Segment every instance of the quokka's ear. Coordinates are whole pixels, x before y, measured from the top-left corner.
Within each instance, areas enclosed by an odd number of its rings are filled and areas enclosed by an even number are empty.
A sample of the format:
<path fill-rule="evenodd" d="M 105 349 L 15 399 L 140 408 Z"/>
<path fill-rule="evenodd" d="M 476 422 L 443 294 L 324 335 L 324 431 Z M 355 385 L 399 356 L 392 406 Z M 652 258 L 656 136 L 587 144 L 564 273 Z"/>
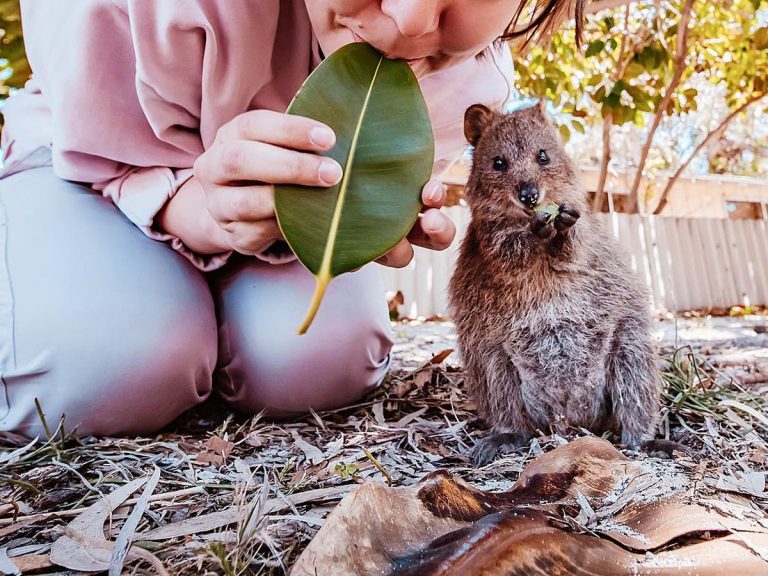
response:
<path fill-rule="evenodd" d="M 549 120 L 549 116 L 547 112 L 547 101 L 542 97 L 535 106 L 537 112 L 544 120 Z"/>
<path fill-rule="evenodd" d="M 496 113 L 485 106 L 481 104 L 474 104 L 467 109 L 464 116 L 464 133 L 467 140 L 472 146 L 476 146 L 483 133 L 496 117 Z"/>

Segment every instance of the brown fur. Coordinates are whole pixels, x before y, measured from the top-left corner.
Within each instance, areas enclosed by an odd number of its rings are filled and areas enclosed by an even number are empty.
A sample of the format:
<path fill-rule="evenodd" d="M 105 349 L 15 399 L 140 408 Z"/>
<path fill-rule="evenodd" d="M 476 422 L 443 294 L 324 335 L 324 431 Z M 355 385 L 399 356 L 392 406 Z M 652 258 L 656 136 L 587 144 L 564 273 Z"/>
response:
<path fill-rule="evenodd" d="M 585 192 L 542 105 L 502 116 L 476 104 L 465 115 L 465 135 L 475 148 L 466 196 L 473 214 L 449 288 L 452 313 L 465 366 L 466 383 L 483 416 L 497 434 L 486 439 L 476 450 L 476 461 L 482 463 L 492 459 L 498 449 L 510 449 L 527 441 L 537 431 L 560 425 L 584 427 L 598 434 L 609 428 L 621 433 L 621 442 L 634 447 L 654 437 L 660 406 L 660 383 L 649 333 L 648 294 L 627 263 L 628 258 L 588 211 Z M 545 227 L 533 211 L 519 200 L 518 193 L 523 183 L 538 188 L 541 204 L 557 203 L 566 212 Z M 537 159 L 540 150 L 546 150 L 550 164 L 540 165 Z M 506 172 L 494 168 L 494 158 L 506 160 Z"/>

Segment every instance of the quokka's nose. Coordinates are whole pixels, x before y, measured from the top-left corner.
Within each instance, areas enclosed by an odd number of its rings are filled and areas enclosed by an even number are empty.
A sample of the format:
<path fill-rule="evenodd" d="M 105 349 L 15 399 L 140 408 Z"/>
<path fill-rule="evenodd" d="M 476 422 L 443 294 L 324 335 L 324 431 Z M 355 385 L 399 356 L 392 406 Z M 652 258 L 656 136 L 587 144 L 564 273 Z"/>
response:
<path fill-rule="evenodd" d="M 539 200 L 540 195 L 536 184 L 525 182 L 519 185 L 518 190 L 518 197 L 521 203 L 530 208 L 535 207 Z"/>

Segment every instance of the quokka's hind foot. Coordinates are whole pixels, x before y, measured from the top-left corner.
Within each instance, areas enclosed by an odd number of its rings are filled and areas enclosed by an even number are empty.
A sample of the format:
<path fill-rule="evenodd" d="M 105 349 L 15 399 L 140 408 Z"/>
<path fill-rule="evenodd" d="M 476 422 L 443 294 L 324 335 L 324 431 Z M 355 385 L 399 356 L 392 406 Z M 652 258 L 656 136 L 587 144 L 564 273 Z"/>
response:
<path fill-rule="evenodd" d="M 476 467 L 484 466 L 494 460 L 497 456 L 501 456 L 513 452 L 527 444 L 529 438 L 525 435 L 517 433 L 492 433 L 479 440 L 471 450 L 470 455 Z"/>
<path fill-rule="evenodd" d="M 650 456 L 668 459 L 676 458 L 675 453 L 681 453 L 690 456 L 694 456 L 698 453 L 690 447 L 674 441 L 661 439 L 654 439 L 641 443 L 638 447 L 640 451 L 644 452 Z"/>

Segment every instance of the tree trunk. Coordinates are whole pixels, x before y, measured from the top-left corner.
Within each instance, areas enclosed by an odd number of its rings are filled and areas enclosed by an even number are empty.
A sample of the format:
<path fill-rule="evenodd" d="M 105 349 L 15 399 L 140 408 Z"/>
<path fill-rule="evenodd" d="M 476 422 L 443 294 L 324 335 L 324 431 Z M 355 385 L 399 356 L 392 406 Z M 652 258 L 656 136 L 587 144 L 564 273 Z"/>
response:
<path fill-rule="evenodd" d="M 602 211 L 602 206 L 604 201 L 605 187 L 609 165 L 611 157 L 611 129 L 613 122 L 612 114 L 610 114 L 603 119 L 603 135 L 602 137 L 603 147 L 598 184 L 593 201 L 592 212 L 598 212 Z"/>
<path fill-rule="evenodd" d="M 728 115 L 715 129 L 711 130 L 688 158 L 669 179 L 662 193 L 658 204 L 654 212 L 655 215 L 660 214 L 667 204 L 670 191 L 692 161 L 710 141 L 715 135 L 721 133 L 730 122 L 743 111 L 753 104 L 768 96 L 768 92 L 754 96 Z"/>
<path fill-rule="evenodd" d="M 602 211 L 602 205 L 604 201 L 605 186 L 607 178 L 609 164 L 611 159 L 611 130 L 614 120 L 612 111 L 603 120 L 603 133 L 602 137 L 603 151 L 601 161 L 598 185 L 593 202 L 592 211 L 597 212 Z M 629 33 L 630 3 L 626 3 L 624 17 L 624 27 L 614 81 L 617 81 L 623 77 L 629 61 L 625 61 L 625 57 L 627 38 Z"/>
<path fill-rule="evenodd" d="M 643 172 L 655 133 L 671 101 L 673 94 L 681 80 L 685 67 L 685 62 L 687 54 L 687 44 L 692 7 L 695 0 L 686 0 L 681 13 L 681 17 L 678 26 L 677 51 L 673 76 L 658 107 L 645 142 L 642 149 L 635 176 L 628 198 L 629 209 L 633 212 L 639 212 L 639 189 L 642 178 Z"/>

